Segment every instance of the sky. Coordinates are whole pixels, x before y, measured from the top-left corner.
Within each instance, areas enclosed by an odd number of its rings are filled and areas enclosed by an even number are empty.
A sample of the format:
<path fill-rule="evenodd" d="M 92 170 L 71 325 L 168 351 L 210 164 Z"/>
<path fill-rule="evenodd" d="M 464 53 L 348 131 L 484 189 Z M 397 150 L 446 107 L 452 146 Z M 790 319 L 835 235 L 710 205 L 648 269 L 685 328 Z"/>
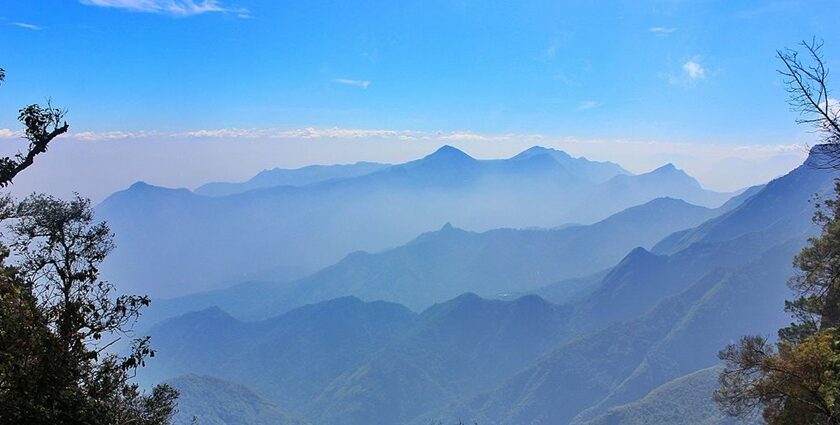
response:
<path fill-rule="evenodd" d="M 443 144 L 452 144 L 479 158 L 506 157 L 533 145 L 552 146 L 594 159 L 614 161 L 637 173 L 671 162 L 698 178 L 703 185 L 714 190 L 733 190 L 779 176 L 797 165 L 814 138 L 788 108 L 775 51 L 816 36 L 825 41 L 824 55 L 829 66 L 840 70 L 840 32 L 835 28 L 840 5 L 838 1 L 471 1 L 414 1 L 96 0 L 0 0 L 0 63 L 8 78 L 0 88 L 0 154 L 22 149 L 16 110 L 29 103 L 51 101 L 67 110 L 71 129 L 12 188 L 18 195 L 36 190 L 65 194 L 74 190 L 98 200 L 138 180 L 173 187 L 194 187 L 206 181 L 244 180 L 262 169 L 367 160 L 396 163 L 422 156 Z"/>

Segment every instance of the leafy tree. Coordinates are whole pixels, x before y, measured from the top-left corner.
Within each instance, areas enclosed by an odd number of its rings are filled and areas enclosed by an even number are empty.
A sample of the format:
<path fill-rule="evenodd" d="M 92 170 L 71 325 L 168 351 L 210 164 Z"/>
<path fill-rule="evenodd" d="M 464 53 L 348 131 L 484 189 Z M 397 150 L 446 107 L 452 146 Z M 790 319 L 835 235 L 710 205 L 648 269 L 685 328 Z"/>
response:
<path fill-rule="evenodd" d="M 13 179 L 22 171 L 32 165 L 36 156 L 47 151 L 48 145 L 57 137 L 69 131 L 69 125 L 64 119 L 67 111 L 54 107 L 49 100 L 46 106 L 35 104 L 20 109 L 18 119 L 24 126 L 24 137 L 29 143 L 26 153 L 20 152 L 12 157 L 0 157 L 0 187 L 4 187 L 12 183 Z M 5 82 L 5 71 L 0 67 L 0 83 Z"/>
<path fill-rule="evenodd" d="M 146 358 L 155 354 L 148 346 L 148 338 L 134 338 L 130 352 L 125 357 L 106 353 L 106 349 L 121 338 L 132 338 L 130 326 L 149 302 L 145 296 L 114 296 L 112 284 L 99 280 L 99 265 L 113 247 L 112 234 L 105 223 L 95 223 L 89 201 L 78 197 L 70 201 L 63 201 L 44 195 L 32 195 L 13 208 L 6 204 L 6 213 L 13 212 L 8 245 L 19 259 L 17 267 L 7 269 L 0 277 L 0 400 L 0 423 L 166 424 L 170 422 L 178 392 L 166 385 L 158 386 L 146 395 L 129 381 L 132 372 L 144 364 Z"/>
<path fill-rule="evenodd" d="M 127 424 L 153 425 L 170 423 L 178 393 L 170 386 L 160 385 L 145 393 L 129 380 L 135 371 L 153 354 L 147 338 L 132 338 L 131 326 L 143 307 L 149 304 L 148 296 L 114 296 L 114 286 L 99 279 L 99 265 L 113 248 L 113 237 L 107 224 L 95 222 L 89 201 L 78 197 L 68 202 L 44 195 L 33 195 L 17 204 L 8 196 L 0 197 L 0 221 L 4 235 L 0 248 L 0 424 Z M 20 119 L 25 126 L 24 135 L 30 142 L 28 153 L 0 159 L 0 186 L 7 186 L 17 174 L 31 165 L 35 156 L 45 151 L 48 143 L 68 129 L 67 123 L 61 124 L 64 113 L 50 106 L 32 105 L 20 111 Z M 120 356 L 106 352 L 108 347 L 124 337 L 133 340 L 128 355 Z M 8 265 L 10 257 L 15 259 L 15 266 Z"/>
<path fill-rule="evenodd" d="M 732 416 L 749 417 L 761 411 L 766 422 L 771 425 L 816 424 L 840 424 L 840 311 L 840 181 L 835 186 L 835 198 L 818 204 L 813 222 L 821 228 L 820 236 L 809 239 L 808 245 L 794 258 L 793 264 L 800 272 L 788 281 L 797 298 L 784 304 L 794 320 L 789 326 L 779 330 L 778 340 L 775 344 L 760 336 L 747 336 L 722 350 L 719 355 L 726 365 L 719 378 L 720 386 L 714 397 L 724 411 Z M 840 112 L 830 99 L 826 81 L 828 73 L 820 53 L 821 44 L 814 41 L 801 43 L 811 60 L 804 64 L 795 50 L 777 52 L 785 67 L 781 72 L 787 80 L 791 106 L 802 114 L 798 122 L 813 125 L 820 134 L 822 144 L 817 147 L 819 162 L 811 164 L 820 167 L 840 168 Z"/>

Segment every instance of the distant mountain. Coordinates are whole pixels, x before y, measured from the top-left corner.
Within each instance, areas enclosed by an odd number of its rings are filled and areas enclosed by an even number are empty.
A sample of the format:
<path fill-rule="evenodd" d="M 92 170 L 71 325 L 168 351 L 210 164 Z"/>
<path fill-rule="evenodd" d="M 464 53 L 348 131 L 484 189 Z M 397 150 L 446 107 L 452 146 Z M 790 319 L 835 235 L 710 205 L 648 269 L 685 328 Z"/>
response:
<path fill-rule="evenodd" d="M 354 367 L 389 341 L 405 333 L 415 320 L 415 314 L 402 306 L 382 302 L 364 303 L 354 298 L 342 298 L 300 308 L 283 315 L 259 322 L 240 322 L 217 308 L 191 313 L 163 323 L 150 330 L 158 353 L 148 367 L 138 373 L 142 382 L 154 382 L 185 374 L 210 375 L 246 384 L 290 411 L 296 411 L 307 401 L 313 399 L 335 378 Z"/>
<path fill-rule="evenodd" d="M 588 275 L 612 266 L 634 247 L 643 246 L 649 248 L 668 234 L 697 225 L 716 215 L 720 211 L 692 205 L 680 200 L 661 198 L 623 211 L 592 225 L 566 227 L 554 230 L 532 229 L 500 229 L 479 233 L 465 231 L 447 224 L 441 230 L 424 234 L 404 246 L 374 254 L 360 252 L 349 255 L 338 263 L 303 279 L 285 284 L 253 283 L 210 293 L 192 295 L 177 299 L 159 301 L 150 316 L 166 317 L 182 312 L 218 305 L 235 316 L 247 319 L 265 318 L 297 306 L 352 294 L 364 300 L 385 300 L 400 303 L 418 311 L 466 292 L 474 292 L 487 297 L 502 294 L 520 294 L 562 280 Z M 558 290 L 572 296 L 570 286 Z"/>
<path fill-rule="evenodd" d="M 532 295 L 513 301 L 491 301 L 469 294 L 429 308 L 418 316 L 399 312 L 393 332 L 373 332 L 384 336 L 373 349 L 357 329 L 368 335 L 371 325 L 395 322 L 372 312 L 383 309 L 401 311 L 394 305 L 345 299 L 308 306 L 268 321 L 249 323 L 234 320 L 215 309 L 168 321 L 151 332 L 159 353 L 151 367 L 158 379 L 185 373 L 214 373 L 258 389 L 276 403 L 303 414 L 314 423 L 349 425 L 373 423 L 402 423 L 427 424 L 434 420 L 474 419 L 486 424 L 567 423 L 594 419 L 612 408 L 640 399 L 658 386 L 693 371 L 716 365 L 715 353 L 727 341 L 753 330 L 777 327 L 787 319 L 780 306 L 787 293 L 784 283 L 789 258 L 801 242 L 793 242 L 774 250 L 737 273 L 715 268 L 680 293 L 660 300 L 654 308 L 639 317 L 577 337 L 577 322 L 569 319 L 580 313 L 572 306 L 559 307 Z M 367 312 L 364 321 L 347 311 Z"/>
<path fill-rule="evenodd" d="M 785 176 L 773 181 L 730 212 L 696 227 L 694 242 L 670 255 L 654 254 L 642 249 L 634 250 L 605 276 L 599 287 L 584 300 L 572 305 L 568 325 L 571 333 L 580 335 L 496 389 L 450 408 L 442 418 L 469 417 L 490 424 L 547 423 L 580 423 L 595 419 L 613 408 L 643 398 L 658 386 L 684 375 L 717 364 L 716 353 L 726 344 L 744 334 L 770 335 L 790 320 L 783 311 L 784 299 L 791 295 L 784 282 L 793 274 L 789 261 L 815 230 L 808 211 L 795 205 L 816 193 L 826 196 L 831 192 L 836 171 L 814 169 L 804 165 Z"/>
<path fill-rule="evenodd" d="M 833 188 L 833 178 L 837 176 L 833 171 L 813 168 L 804 164 L 781 178 L 775 179 L 736 208 L 729 212 L 688 231 L 676 233 L 656 245 L 652 251 L 660 253 L 669 253 L 676 252 L 698 242 L 708 243 L 735 238 L 741 235 L 773 227 L 785 233 L 776 237 L 792 236 L 803 232 L 811 228 L 811 217 L 814 211 L 812 199 L 815 194 L 830 196 Z"/>
<path fill-rule="evenodd" d="M 698 181 L 670 163 L 647 173 L 638 175 L 617 175 L 594 188 L 591 193 L 587 195 L 587 202 L 577 206 L 566 215 L 567 221 L 572 222 L 585 222 L 593 217 L 593 212 L 597 218 L 607 217 L 618 205 L 636 205 L 657 197 L 670 197 L 684 200 L 692 204 L 713 207 L 719 207 L 734 195 L 733 194 L 712 192 L 702 188 Z M 601 212 L 600 217 L 596 213 Z"/>
<path fill-rule="evenodd" d="M 837 171 L 812 168 L 807 165 L 803 165 L 784 176 L 772 181 L 729 211 L 694 228 L 672 234 L 656 245 L 651 252 L 640 249 L 632 252 L 609 272 L 597 290 L 578 306 L 579 310 L 590 309 L 590 314 L 578 316 L 597 318 L 581 326 L 592 326 L 617 320 L 624 320 L 639 315 L 664 296 L 672 295 L 684 289 L 694 280 L 716 268 L 735 268 L 756 260 L 774 246 L 794 240 L 802 244 L 816 229 L 811 220 L 815 206 L 809 201 L 816 193 L 823 197 L 831 195 Z"/>
<path fill-rule="evenodd" d="M 444 301 L 465 292 L 475 292 L 484 296 L 527 291 L 561 279 L 578 277 L 599 271 L 615 263 L 636 246 L 650 246 L 671 232 L 696 225 L 715 215 L 715 210 L 688 204 L 680 200 L 662 198 L 626 210 L 596 224 L 570 227 L 558 230 L 531 230 L 501 229 L 480 233 L 469 232 L 446 225 L 440 231 L 425 234 L 406 245 L 377 254 L 355 253 L 334 265 L 283 288 L 274 298 L 278 307 L 289 302 L 293 306 L 351 294 L 366 300 L 383 299 L 403 304 L 415 310 L 421 310 L 436 302 Z"/>
<path fill-rule="evenodd" d="M 746 422 L 726 416 L 722 413 L 712 399 L 712 394 L 718 387 L 718 375 L 721 369 L 717 367 L 710 367 L 678 378 L 658 387 L 640 400 L 610 409 L 602 415 L 581 425 L 648 425 L 652 424 L 685 425 L 727 425 L 752 424 L 759 425 L 762 421 L 752 421 Z"/>
<path fill-rule="evenodd" d="M 148 367 L 140 371 L 142 382 L 154 382 L 186 374 L 210 374 L 252 387 L 288 411 L 305 413 L 315 423 L 348 424 L 377 423 L 403 423 L 424 412 L 455 401 L 462 395 L 473 394 L 510 376 L 550 350 L 561 338 L 567 309 L 547 302 L 536 296 L 528 296 L 512 301 L 485 300 L 473 294 L 465 294 L 445 303 L 437 304 L 417 316 L 398 305 L 379 302 L 365 303 L 353 298 L 343 298 L 300 308 L 278 317 L 258 322 L 239 322 L 216 308 L 189 314 L 163 323 L 150 332 L 158 353 Z"/>
<path fill-rule="evenodd" d="M 730 195 L 705 191 L 684 173 L 665 170 L 638 176 L 628 175 L 616 165 L 571 158 L 557 151 L 536 148 L 506 160 L 477 160 L 452 147 L 444 147 L 427 157 L 354 177 L 336 178 L 303 186 L 277 186 L 220 197 L 201 196 L 184 189 L 165 189 L 138 183 L 109 197 L 97 207 L 97 215 L 109 221 L 117 236 L 117 247 L 102 270 L 125 291 L 148 293 L 156 298 L 177 296 L 226 286 L 247 280 L 266 269 L 300 269 L 313 271 L 338 261 L 350 252 L 362 250 L 372 252 L 402 244 L 417 235 L 450 222 L 457 227 L 477 231 L 506 227 L 553 227 L 569 222 L 592 223 L 623 210 L 666 195 L 708 207 L 721 205 Z"/>
<path fill-rule="evenodd" d="M 239 183 L 216 182 L 204 184 L 194 190 L 196 194 L 215 197 L 224 196 L 241 193 L 253 190 L 262 189 L 279 186 L 303 186 L 335 179 L 340 179 L 360 176 L 387 168 L 390 165 L 370 162 L 359 162 L 352 164 L 326 165 L 313 165 L 295 169 L 283 169 L 277 168 L 263 171 L 247 181 Z"/>
<path fill-rule="evenodd" d="M 578 415 L 581 420 L 600 414 L 610 407 L 634 401 L 642 397 L 659 385 L 680 376 L 718 363 L 717 352 L 727 344 L 746 334 L 771 335 L 779 328 L 789 323 L 789 317 L 783 310 L 784 300 L 792 295 L 784 283 L 794 274 L 789 262 L 805 241 L 801 238 L 778 245 L 765 252 L 761 257 L 744 266 L 710 272 L 685 292 L 695 291 L 708 282 L 712 284 L 683 316 L 673 324 L 667 335 L 648 348 L 644 358 L 623 381 L 611 389 L 610 393 Z"/>
<path fill-rule="evenodd" d="M 398 338 L 355 368 L 348 371 L 330 384 L 308 409 L 309 415 L 320 423 L 342 425 L 379 423 L 386 424 L 407 423 L 420 415 L 492 386 L 529 364 L 551 348 L 561 339 L 563 324 L 567 311 L 536 296 L 526 296 L 510 302 L 485 300 L 472 294 L 465 294 L 445 303 L 435 305 L 422 313 L 413 327 L 402 337 Z"/>
<path fill-rule="evenodd" d="M 596 418 L 611 408 L 640 399 L 660 385 L 691 372 L 717 364 L 716 352 L 728 342 L 746 333 L 765 332 L 784 323 L 783 300 L 788 293 L 783 283 L 791 267 L 784 262 L 795 250 L 791 244 L 756 262 L 741 274 L 734 275 L 724 269 L 712 270 L 680 293 L 660 300 L 656 306 L 636 319 L 612 324 L 579 338 L 570 337 L 556 349 L 496 388 L 452 405 L 438 413 L 427 415 L 413 423 L 420 424 L 430 419 L 451 420 L 457 418 L 468 418 L 483 424 L 508 425 L 527 423 L 575 424 Z M 575 333 L 575 325 L 569 324 L 571 333 Z M 581 313 L 571 312 L 570 317 Z"/>
<path fill-rule="evenodd" d="M 252 390 L 242 385 L 207 376 L 187 375 L 171 379 L 167 382 L 179 391 L 177 411 L 173 422 L 178 425 L 191 425 L 195 423 L 203 425 L 305 425 L 306 422 L 287 413 Z"/>
<path fill-rule="evenodd" d="M 632 174 L 617 164 L 612 162 L 605 162 L 591 161 L 582 157 L 576 158 L 563 151 L 554 149 L 535 146 L 524 151 L 513 158 L 520 159 L 543 155 L 548 155 L 556 161 L 565 169 L 577 177 L 592 183 L 596 184 L 605 182 L 613 177 L 620 175 L 628 175 Z"/>
<path fill-rule="evenodd" d="M 722 423 L 713 413 L 702 411 L 710 387 L 709 374 L 694 373 L 718 365 L 717 351 L 743 334 L 770 335 L 790 320 L 782 308 L 790 294 L 785 282 L 793 272 L 790 259 L 816 230 L 810 220 L 811 210 L 793 205 L 815 194 L 830 195 L 837 172 L 803 166 L 723 208 L 727 211 L 693 228 L 665 238 L 669 250 L 634 249 L 606 271 L 582 278 L 584 293 L 559 306 L 533 295 L 509 301 L 487 300 L 470 293 L 430 307 L 418 315 L 399 305 L 345 298 L 297 308 L 274 319 L 241 323 L 215 308 L 164 322 L 151 333 L 159 353 L 149 372 L 158 380 L 187 373 L 214 373 L 257 389 L 272 401 L 319 424 L 358 425 L 373 423 L 403 423 L 417 425 L 460 419 L 491 425 L 538 424 L 634 423 L 655 417 L 667 422 L 677 412 L 684 412 L 672 421 Z M 478 235 L 448 227 L 439 233 L 454 232 L 458 238 Z M 428 234 L 412 243 L 421 244 L 447 235 Z M 569 226 L 555 232 L 584 231 L 593 226 Z M 371 265 L 387 258 L 367 255 Z M 446 255 L 458 251 L 441 248 Z M 440 264 L 419 262 L 425 267 Z M 431 255 L 420 250 L 417 257 Z"/>

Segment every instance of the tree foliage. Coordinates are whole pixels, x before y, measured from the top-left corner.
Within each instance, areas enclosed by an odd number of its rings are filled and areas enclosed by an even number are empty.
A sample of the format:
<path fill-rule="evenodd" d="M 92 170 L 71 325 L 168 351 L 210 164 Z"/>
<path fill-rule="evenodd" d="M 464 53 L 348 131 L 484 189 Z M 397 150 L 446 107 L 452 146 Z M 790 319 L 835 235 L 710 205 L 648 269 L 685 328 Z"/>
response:
<path fill-rule="evenodd" d="M 69 126 L 65 119 L 66 111 L 52 106 L 51 101 L 47 101 L 46 107 L 35 103 L 20 109 L 18 119 L 24 126 L 24 137 L 28 142 L 27 150 L 10 157 L 0 157 L 0 187 L 4 187 L 12 183 L 13 179 L 21 172 L 33 164 L 36 156 L 47 151 L 49 143 L 69 130 Z M 5 81 L 5 71 L 0 67 L 0 83 Z"/>
<path fill-rule="evenodd" d="M 715 393 L 715 399 L 725 412 L 732 416 L 749 417 L 761 412 L 765 421 L 771 425 L 816 424 L 840 424 L 840 181 L 835 186 L 835 198 L 818 204 L 813 220 L 821 231 L 819 236 L 810 239 L 807 245 L 793 260 L 793 265 L 800 271 L 787 283 L 797 297 L 785 303 L 785 310 L 793 316 L 793 323 L 778 331 L 778 342 L 774 343 L 761 336 L 748 336 L 722 350 L 719 355 L 726 365 L 719 378 L 720 386 Z M 779 51 L 778 55 L 785 67 L 780 72 L 786 77 L 791 106 L 802 114 L 798 122 L 813 125 L 821 135 L 818 157 L 820 161 L 810 165 L 840 168 L 840 112 L 830 99 L 826 81 L 829 74 L 820 53 L 821 43 L 814 41 L 801 43 L 810 60 L 804 64 L 796 50 Z"/>
<path fill-rule="evenodd" d="M 177 392 L 166 385 L 156 387 L 146 394 L 129 381 L 133 371 L 144 365 L 145 359 L 155 354 L 149 347 L 148 338 L 133 338 L 130 326 L 150 300 L 144 296 L 115 296 L 113 284 L 99 280 L 99 266 L 113 247 L 112 234 L 106 224 L 95 222 L 89 201 L 78 197 L 65 201 L 44 195 L 33 195 L 12 207 L 8 197 L 3 211 L 10 215 L 7 241 L 17 260 L 16 267 L 7 267 L 0 277 L 0 385 L 0 423 L 10 423 L 167 424 L 173 414 Z M 105 352 L 108 347 L 122 338 L 133 340 L 128 354 L 121 356 Z"/>
<path fill-rule="evenodd" d="M 178 392 L 165 384 L 144 392 L 129 380 L 137 368 L 143 366 L 146 358 L 154 355 L 147 338 L 134 338 L 130 329 L 142 309 L 149 304 L 148 296 L 115 296 L 113 285 L 99 279 L 99 266 L 113 248 L 113 235 L 105 223 L 96 222 L 89 201 L 78 197 L 67 202 L 45 195 L 32 195 L 18 204 L 8 196 L 0 197 L 0 328 L 0 424 L 126 424 L 155 425 L 171 423 Z M 48 103 L 46 107 L 31 105 L 20 111 L 19 119 L 24 125 L 24 137 L 30 142 L 28 152 L 0 159 L 0 186 L 8 186 L 16 175 L 33 164 L 35 156 L 45 151 L 51 140 L 67 131 L 69 125 L 63 121 L 64 111 L 54 108 Z M 131 340 L 131 347 L 126 355 L 116 355 L 105 350 L 121 339 Z M 4 71 L 0 68 L 0 83 L 5 78 Z"/>

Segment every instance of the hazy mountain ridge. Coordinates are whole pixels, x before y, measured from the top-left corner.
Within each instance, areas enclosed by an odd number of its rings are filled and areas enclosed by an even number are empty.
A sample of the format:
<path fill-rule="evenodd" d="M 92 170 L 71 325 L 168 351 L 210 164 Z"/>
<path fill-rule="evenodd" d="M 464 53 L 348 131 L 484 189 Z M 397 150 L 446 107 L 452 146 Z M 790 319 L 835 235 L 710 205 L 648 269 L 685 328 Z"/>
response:
<path fill-rule="evenodd" d="M 493 385 L 511 375 L 549 350 L 563 335 L 563 321 L 569 312 L 536 296 L 526 296 L 513 301 L 495 301 L 483 299 L 473 294 L 465 294 L 445 303 L 434 305 L 421 314 L 416 325 L 404 336 L 394 341 L 356 369 L 349 371 L 331 384 L 309 409 L 310 414 L 321 422 L 339 424 L 378 423 L 406 423 L 421 414 Z"/>
<path fill-rule="evenodd" d="M 620 212 L 598 223 L 586 226 L 574 226 L 557 229 L 499 229 L 478 233 L 458 229 L 448 224 L 438 231 L 425 233 L 403 246 L 373 254 L 362 252 L 351 254 L 336 264 L 297 281 L 288 283 L 253 283 L 211 293 L 193 295 L 178 299 L 158 301 L 160 306 L 152 306 L 151 316 L 167 317 L 175 313 L 219 305 L 236 316 L 251 319 L 265 318 L 297 306 L 351 294 L 366 300 L 382 299 L 401 303 L 417 311 L 465 292 L 476 292 L 483 296 L 492 296 L 502 293 L 524 293 L 563 279 L 587 275 L 613 265 L 635 246 L 651 246 L 671 232 L 697 225 L 721 211 L 691 205 L 681 200 L 662 198 Z"/>
<path fill-rule="evenodd" d="M 258 322 L 240 322 L 216 308 L 189 314 L 164 322 L 150 332 L 160 353 L 140 377 L 149 382 L 185 374 L 210 374 L 252 386 L 289 411 L 307 412 L 310 416 L 345 423 L 351 418 L 395 418 L 393 398 L 375 412 L 369 409 L 374 400 L 363 397 L 379 394 L 402 394 L 409 397 L 403 405 L 411 418 L 419 413 L 417 406 L 425 397 L 425 409 L 450 401 L 453 393 L 495 382 L 527 364 L 553 345 L 568 311 L 534 296 L 508 301 L 487 300 L 468 294 L 430 308 L 418 316 L 398 305 L 380 302 L 365 303 L 353 298 L 344 298 L 302 307 L 278 317 Z M 366 400 L 364 410 L 353 413 L 354 400 Z M 409 385 L 417 391 L 410 391 L 402 385 Z"/>
<path fill-rule="evenodd" d="M 306 421 L 291 415 L 249 388 L 241 385 L 209 376 L 187 375 L 171 379 L 167 382 L 180 392 L 178 403 L 178 411 L 174 419 L 176 425 L 192 425 L 194 417 L 200 425 L 307 425 Z"/>
<path fill-rule="evenodd" d="M 801 167 L 761 189 L 738 207 L 695 228 L 698 235 L 689 245 L 669 255 L 636 248 L 606 274 L 591 295 L 561 308 L 534 296 L 511 301 L 490 301 L 468 294 L 430 308 L 419 315 L 407 314 L 407 325 L 329 380 L 320 378 L 321 391 L 313 387 L 303 397 L 286 399 L 292 408 L 318 423 L 359 424 L 386 417 L 388 422 L 421 424 L 436 419 L 467 418 L 490 424 L 553 423 L 585 423 L 643 398 L 677 378 L 717 364 L 716 352 L 730 340 L 746 333 L 769 333 L 787 321 L 782 301 L 790 295 L 784 284 L 791 272 L 790 259 L 815 228 L 800 208 L 766 208 L 767 202 L 782 206 L 813 193 L 830 191 L 835 173 Z M 510 352 L 512 346 L 521 350 L 518 361 L 507 364 L 507 357 L 494 354 Z M 757 217 L 746 231 L 736 224 L 744 222 L 744 217 Z M 178 345 L 160 350 L 179 352 Z M 446 232 L 470 233 L 447 227 Z M 172 343 L 184 344 L 181 338 L 171 338 Z M 306 308 L 321 308 L 330 304 L 323 303 Z"/>
<path fill-rule="evenodd" d="M 612 408 L 602 415 L 581 425 L 642 425 L 651 424 L 688 425 L 734 425 L 745 424 L 745 422 L 726 416 L 718 410 L 712 399 L 712 393 L 717 387 L 720 368 L 711 367 L 675 379 L 656 388 L 643 398 L 634 402 Z M 761 421 L 751 421 L 750 424 L 759 424 Z"/>
<path fill-rule="evenodd" d="M 694 203 L 695 198 L 706 206 L 719 206 L 730 196 L 704 191 L 691 178 L 681 174 L 655 172 L 637 176 L 629 175 L 618 166 L 569 158 L 556 150 L 534 149 L 527 154 L 503 160 L 477 160 L 452 147 L 444 147 L 422 159 L 379 169 L 359 176 L 332 179 L 301 186 L 275 186 L 219 197 L 206 197 L 184 190 L 172 190 L 139 184 L 110 196 L 97 207 L 98 216 L 108 220 L 117 235 L 117 248 L 105 266 L 106 271 L 128 291 L 140 290 L 158 298 L 207 290 L 242 281 L 261 270 L 280 267 L 313 270 L 332 264 L 354 250 L 376 251 L 404 243 L 419 234 L 447 223 L 475 231 L 506 227 L 553 227 L 569 222 L 592 223 L 627 208 L 667 195 Z M 141 256 L 149 261 L 142 268 L 134 259 Z M 677 176 L 682 183 L 673 185 L 667 182 Z M 614 181 L 619 177 L 623 182 L 617 190 Z"/>
<path fill-rule="evenodd" d="M 352 164 L 322 165 L 312 165 L 295 169 L 286 169 L 276 168 L 262 171 L 247 181 L 239 183 L 215 182 L 205 184 L 195 189 L 194 193 L 205 196 L 220 197 L 260 189 L 282 186 L 304 186 L 335 179 L 355 177 L 371 173 L 385 168 L 390 165 L 370 162 L 357 162 Z"/>
<path fill-rule="evenodd" d="M 488 393 L 451 411 L 450 417 L 476 417 L 489 423 L 509 424 L 542 422 L 561 423 L 590 419 L 612 407 L 639 399 L 657 386 L 677 377 L 717 363 L 716 352 L 728 342 L 746 333 L 771 333 L 789 320 L 783 310 L 784 301 L 790 294 L 784 283 L 792 273 L 790 259 L 815 229 L 798 207 L 765 209 L 765 200 L 772 199 L 782 206 L 811 193 L 829 194 L 836 174 L 803 166 L 768 185 L 737 209 L 738 213 L 711 220 L 698 227 L 716 236 L 699 240 L 672 256 L 655 255 L 640 249 L 630 254 L 604 278 L 601 289 L 577 305 L 570 317 L 579 324 L 606 323 L 634 315 L 634 310 L 660 297 L 656 307 L 634 322 L 637 329 L 662 329 L 637 356 L 629 356 L 621 342 L 626 335 L 639 336 L 638 331 L 622 330 L 622 324 L 611 325 L 592 336 L 584 336 L 577 344 L 589 341 L 594 345 L 616 338 L 610 347 L 597 350 L 605 354 L 618 348 L 629 364 L 601 365 L 586 369 L 593 379 L 613 369 L 609 385 L 590 387 L 590 396 L 569 407 L 570 400 L 587 394 L 578 383 L 573 394 L 562 393 L 564 383 L 575 382 L 571 376 L 590 362 L 604 362 L 604 356 L 580 356 L 574 366 L 564 366 L 571 355 L 561 349 L 521 376 Z M 768 214 L 761 222 L 768 224 L 763 229 L 744 234 L 730 223 L 761 212 Z M 659 315 L 681 305 L 678 318 L 660 319 Z M 648 288 L 651 278 L 660 278 L 661 284 Z M 627 292 L 620 289 L 626 286 L 623 280 L 637 289 Z M 690 303 L 676 302 L 693 293 Z M 693 281 L 692 273 L 700 278 L 693 285 L 684 286 Z M 550 402 L 557 399 L 564 400 L 563 405 Z M 685 292 L 665 298 L 676 290 Z M 631 311 L 621 311 L 621 307 L 632 306 Z M 807 182 L 803 186 L 792 182 Z M 639 290 L 646 287 L 647 295 Z M 527 382 L 538 382 L 536 387 Z"/>
<path fill-rule="evenodd" d="M 355 298 L 347 297 L 299 308 L 283 315 L 259 322 L 241 322 L 213 308 L 171 319 L 150 330 L 160 351 L 156 362 L 140 376 L 146 383 L 188 373 L 217 376 L 249 385 L 285 408 L 299 406 L 303 401 L 312 399 L 333 379 L 365 358 L 391 339 L 402 334 L 414 322 L 416 315 L 404 307 L 384 302 L 364 303 Z"/>
<path fill-rule="evenodd" d="M 337 264 L 294 283 L 296 293 L 289 296 L 299 304 L 352 294 L 367 300 L 383 299 L 400 303 L 419 311 L 436 302 L 440 302 L 466 292 L 476 292 L 483 296 L 529 291 L 557 280 L 584 276 L 610 266 L 635 246 L 650 246 L 669 233 L 698 224 L 716 214 L 714 210 L 688 204 L 680 200 L 662 198 L 621 212 L 596 224 L 570 227 L 559 230 L 534 230 L 500 229 L 479 233 L 464 231 L 447 224 L 439 231 L 424 234 L 406 245 L 377 254 L 357 253 L 349 256 Z"/>

